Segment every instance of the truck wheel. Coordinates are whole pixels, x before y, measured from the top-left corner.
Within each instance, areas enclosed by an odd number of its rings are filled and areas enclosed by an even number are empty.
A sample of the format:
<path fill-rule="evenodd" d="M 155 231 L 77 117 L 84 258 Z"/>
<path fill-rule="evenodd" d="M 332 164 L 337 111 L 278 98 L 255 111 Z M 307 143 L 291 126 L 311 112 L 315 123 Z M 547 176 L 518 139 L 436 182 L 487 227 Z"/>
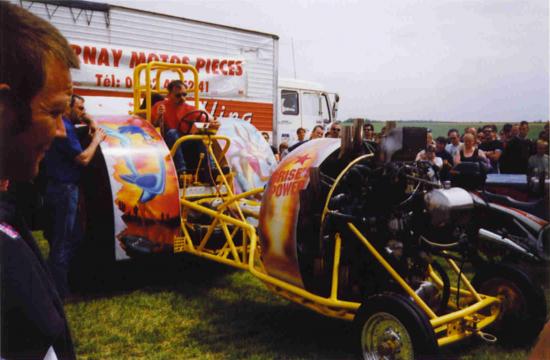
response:
<path fill-rule="evenodd" d="M 427 317 L 413 302 L 403 295 L 392 293 L 383 293 L 368 297 L 359 308 L 354 320 L 361 359 L 419 359 L 437 354 L 437 344 L 434 332 Z"/>
<path fill-rule="evenodd" d="M 473 286 L 482 294 L 494 296 L 501 300 L 500 313 L 499 317 L 487 331 L 492 331 L 503 344 L 508 344 L 517 346 L 531 343 L 540 332 L 546 321 L 547 309 L 543 291 L 538 285 L 534 284 L 530 277 L 520 269 L 505 264 L 492 264 L 484 267 L 479 270 L 472 281 Z"/>

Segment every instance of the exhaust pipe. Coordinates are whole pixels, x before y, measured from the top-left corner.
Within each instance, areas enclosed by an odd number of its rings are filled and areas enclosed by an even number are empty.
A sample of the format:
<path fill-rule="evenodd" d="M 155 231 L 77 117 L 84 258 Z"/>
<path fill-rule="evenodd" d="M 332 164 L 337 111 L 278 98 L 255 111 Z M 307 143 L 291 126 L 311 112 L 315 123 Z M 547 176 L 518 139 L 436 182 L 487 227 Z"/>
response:
<path fill-rule="evenodd" d="M 511 240 L 498 234 L 482 228 L 478 233 L 479 238 L 485 240 L 499 244 L 504 246 L 510 249 L 535 259 L 535 256 Z"/>

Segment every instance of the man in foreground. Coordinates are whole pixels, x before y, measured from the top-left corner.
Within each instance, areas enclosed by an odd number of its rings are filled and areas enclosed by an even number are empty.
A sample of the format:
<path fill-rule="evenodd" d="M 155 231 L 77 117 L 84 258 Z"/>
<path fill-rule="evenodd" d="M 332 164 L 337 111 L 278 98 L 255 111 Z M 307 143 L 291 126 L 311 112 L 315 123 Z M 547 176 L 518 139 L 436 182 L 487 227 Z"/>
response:
<path fill-rule="evenodd" d="M 78 61 L 65 38 L 50 24 L 17 6 L 0 1 L 0 180 L 3 185 L 0 191 L 1 324 L 0 357 L 8 359 L 41 359 L 46 358 L 75 359 L 74 350 L 62 303 L 46 265 L 33 238 L 16 206 L 16 199 L 6 191 L 6 183 L 10 181 L 29 181 L 37 175 L 39 163 L 56 135 L 61 135 L 65 133 L 61 117 L 70 100 L 72 85 L 69 68 L 78 68 Z"/>

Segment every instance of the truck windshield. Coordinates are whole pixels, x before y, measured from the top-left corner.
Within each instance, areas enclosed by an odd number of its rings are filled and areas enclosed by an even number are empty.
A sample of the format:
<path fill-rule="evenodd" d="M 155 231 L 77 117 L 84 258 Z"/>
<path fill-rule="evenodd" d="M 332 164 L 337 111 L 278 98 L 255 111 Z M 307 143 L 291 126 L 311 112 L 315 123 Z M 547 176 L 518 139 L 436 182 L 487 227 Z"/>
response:
<path fill-rule="evenodd" d="M 282 114 L 287 115 L 298 115 L 299 113 L 298 96 L 298 92 L 289 90 L 281 90 L 281 108 Z"/>

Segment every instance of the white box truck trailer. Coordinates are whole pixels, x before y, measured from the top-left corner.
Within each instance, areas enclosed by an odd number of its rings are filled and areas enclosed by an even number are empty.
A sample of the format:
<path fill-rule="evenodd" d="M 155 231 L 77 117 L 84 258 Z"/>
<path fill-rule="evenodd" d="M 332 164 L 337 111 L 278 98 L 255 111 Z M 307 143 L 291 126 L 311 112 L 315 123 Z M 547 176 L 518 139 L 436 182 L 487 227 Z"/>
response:
<path fill-rule="evenodd" d="M 107 4 L 84 1 L 70 1 L 43 0 L 37 1 L 11 0 L 55 25 L 69 41 L 81 61 L 81 69 L 72 71 L 75 93 L 85 97 L 87 110 L 91 114 L 127 114 L 132 108 L 133 69 L 139 64 L 152 61 L 162 61 L 172 63 L 188 63 L 194 65 L 199 72 L 202 108 L 216 117 L 237 117 L 250 121 L 258 130 L 272 133 L 273 142 L 277 144 L 283 141 L 294 142 L 298 127 L 306 128 L 308 132 L 316 125 L 325 125 L 335 120 L 338 96 L 328 92 L 320 85 L 302 81 L 278 79 L 278 39 L 277 35 L 178 17 L 185 14 L 167 15 Z"/>

